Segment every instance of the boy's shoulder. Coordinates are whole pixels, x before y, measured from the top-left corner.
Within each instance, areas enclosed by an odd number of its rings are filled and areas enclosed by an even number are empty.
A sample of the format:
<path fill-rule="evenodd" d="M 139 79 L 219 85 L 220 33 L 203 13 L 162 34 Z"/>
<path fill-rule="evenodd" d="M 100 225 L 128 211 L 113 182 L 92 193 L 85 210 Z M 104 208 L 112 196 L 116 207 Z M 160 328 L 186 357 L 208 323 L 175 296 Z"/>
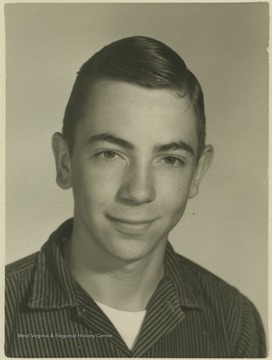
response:
<path fill-rule="evenodd" d="M 6 279 L 7 280 L 14 278 L 21 278 L 22 276 L 26 276 L 27 274 L 32 272 L 35 267 L 37 256 L 39 252 L 37 252 L 30 255 L 26 256 L 7 265 L 6 265 L 5 269 L 5 273 Z"/>

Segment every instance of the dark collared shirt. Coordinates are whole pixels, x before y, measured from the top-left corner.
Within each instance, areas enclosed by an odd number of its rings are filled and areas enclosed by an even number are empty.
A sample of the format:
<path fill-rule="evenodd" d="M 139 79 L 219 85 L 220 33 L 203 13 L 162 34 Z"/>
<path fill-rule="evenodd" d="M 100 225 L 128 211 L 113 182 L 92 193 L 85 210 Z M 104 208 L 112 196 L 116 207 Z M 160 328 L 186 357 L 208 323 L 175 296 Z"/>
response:
<path fill-rule="evenodd" d="M 73 221 L 69 220 L 50 236 L 40 252 L 9 265 L 6 274 L 6 335 L 5 346 L 6 355 L 10 357 L 178 357 L 265 357 L 265 344 L 263 327 L 259 315 L 250 301 L 236 290 L 214 275 L 187 259 L 175 253 L 169 243 L 165 255 L 165 275 L 148 304 L 145 318 L 139 335 L 133 349 L 129 350 L 117 331 L 108 318 L 86 292 L 72 279 L 61 254 L 61 243 L 70 236 Z"/>

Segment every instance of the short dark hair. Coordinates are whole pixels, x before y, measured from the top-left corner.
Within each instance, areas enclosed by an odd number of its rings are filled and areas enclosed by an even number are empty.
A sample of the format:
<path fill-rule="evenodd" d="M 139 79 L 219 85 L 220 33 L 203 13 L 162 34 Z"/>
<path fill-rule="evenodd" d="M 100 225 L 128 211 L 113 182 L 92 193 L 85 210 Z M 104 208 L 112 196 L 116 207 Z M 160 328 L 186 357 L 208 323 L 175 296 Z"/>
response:
<path fill-rule="evenodd" d="M 203 93 L 200 84 L 194 75 L 187 67 L 185 63 L 179 55 L 169 47 L 160 41 L 150 38 L 142 36 L 133 36 L 116 41 L 106 46 L 96 53 L 86 62 L 82 66 L 78 72 L 65 112 L 63 123 L 63 134 L 68 144 L 69 150 L 72 154 L 75 138 L 76 129 L 84 110 L 84 106 L 88 97 L 89 91 L 92 85 L 99 80 L 115 80 L 135 84 L 142 87 L 153 89 L 163 89 L 168 88 L 174 90 L 180 96 L 188 96 L 190 103 L 193 107 L 197 118 L 198 152 L 199 157 L 205 145 L 205 117 Z"/>

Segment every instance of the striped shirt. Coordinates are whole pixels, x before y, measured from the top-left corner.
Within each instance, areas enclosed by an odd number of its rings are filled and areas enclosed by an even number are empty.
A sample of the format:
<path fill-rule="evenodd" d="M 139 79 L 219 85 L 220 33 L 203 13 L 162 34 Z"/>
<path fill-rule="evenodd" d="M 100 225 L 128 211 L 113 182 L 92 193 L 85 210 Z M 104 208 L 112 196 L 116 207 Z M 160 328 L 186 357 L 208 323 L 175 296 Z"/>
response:
<path fill-rule="evenodd" d="M 128 348 L 116 329 L 100 308 L 92 299 L 72 278 L 61 255 L 61 245 L 70 235 L 72 228 L 72 220 L 68 220 L 55 231 L 39 252 L 7 266 L 6 277 L 6 327 L 5 354 L 10 357 L 151 357 L 209 358 L 220 357 L 265 357 L 265 338 L 261 320 L 253 304 L 237 290 L 206 270 L 174 252 L 169 243 L 165 255 L 165 274 L 148 304 L 145 317 L 138 337 L 132 350 Z"/>

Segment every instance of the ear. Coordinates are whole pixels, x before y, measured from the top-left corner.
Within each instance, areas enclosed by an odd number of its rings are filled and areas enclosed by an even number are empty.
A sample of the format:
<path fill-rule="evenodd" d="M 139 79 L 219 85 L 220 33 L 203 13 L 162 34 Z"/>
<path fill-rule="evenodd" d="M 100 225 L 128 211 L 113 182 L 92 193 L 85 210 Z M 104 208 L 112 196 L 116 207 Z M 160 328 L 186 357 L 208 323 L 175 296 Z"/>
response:
<path fill-rule="evenodd" d="M 57 174 L 56 179 L 57 184 L 63 189 L 67 189 L 72 186 L 72 182 L 71 161 L 68 146 L 64 137 L 61 133 L 55 133 L 52 138 L 52 147 L 55 159 L 56 169 Z"/>
<path fill-rule="evenodd" d="M 210 145 L 206 145 L 199 159 L 191 182 L 189 194 L 189 198 L 192 198 L 196 196 L 198 192 L 199 185 L 204 175 L 208 169 L 212 162 L 213 156 L 214 151 L 212 146 Z"/>

